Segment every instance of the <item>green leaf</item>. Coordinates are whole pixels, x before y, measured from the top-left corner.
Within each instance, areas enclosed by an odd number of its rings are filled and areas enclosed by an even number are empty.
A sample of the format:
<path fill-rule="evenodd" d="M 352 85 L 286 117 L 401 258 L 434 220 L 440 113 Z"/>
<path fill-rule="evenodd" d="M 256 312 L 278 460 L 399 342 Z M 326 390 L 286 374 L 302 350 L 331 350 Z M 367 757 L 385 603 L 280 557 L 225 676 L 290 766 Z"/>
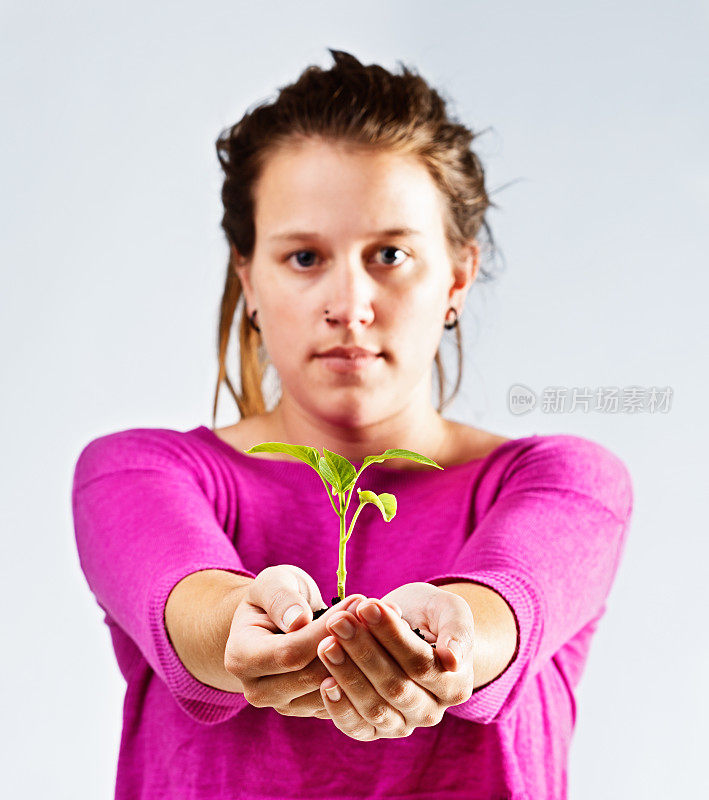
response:
<path fill-rule="evenodd" d="M 320 474 L 319 464 L 320 460 L 320 454 L 317 449 L 309 446 L 294 445 L 278 442 L 265 442 L 253 446 L 243 452 L 250 453 L 261 452 L 284 453 L 296 457 L 310 466 Z"/>
<path fill-rule="evenodd" d="M 323 448 L 324 454 L 319 463 L 321 474 L 329 481 L 336 491 L 344 493 L 349 490 L 354 482 L 356 477 L 357 472 L 353 464 L 341 455 L 328 450 L 327 448 Z"/>
<path fill-rule="evenodd" d="M 364 460 L 362 469 L 372 463 L 379 463 L 389 459 L 398 458 L 405 458 L 420 463 L 435 467 L 442 470 L 445 469 L 434 461 L 427 457 L 413 451 L 405 449 L 387 449 L 383 454 L 375 456 L 369 456 Z"/>
<path fill-rule="evenodd" d="M 336 473 L 324 457 L 319 456 L 318 470 L 322 477 L 330 483 L 332 487 L 333 495 L 337 494 L 340 491 L 339 486 L 339 480 Z"/>
<path fill-rule="evenodd" d="M 378 495 L 370 490 L 361 490 L 357 489 L 360 505 L 370 503 L 376 506 L 381 512 L 385 522 L 389 522 L 395 516 L 397 509 L 397 504 L 396 497 L 390 493 L 383 493 Z"/>

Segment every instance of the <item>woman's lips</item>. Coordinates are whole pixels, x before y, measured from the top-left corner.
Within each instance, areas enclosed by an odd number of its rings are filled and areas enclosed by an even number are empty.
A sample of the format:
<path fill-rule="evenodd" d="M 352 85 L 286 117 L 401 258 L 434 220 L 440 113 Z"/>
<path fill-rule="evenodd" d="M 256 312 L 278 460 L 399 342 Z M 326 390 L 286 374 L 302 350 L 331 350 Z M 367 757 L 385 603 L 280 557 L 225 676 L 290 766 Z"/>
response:
<path fill-rule="evenodd" d="M 361 355 L 351 358 L 332 356 L 319 356 L 318 358 L 326 368 L 339 373 L 347 373 L 362 370 L 374 364 L 381 356 L 370 353 L 369 355 Z"/>

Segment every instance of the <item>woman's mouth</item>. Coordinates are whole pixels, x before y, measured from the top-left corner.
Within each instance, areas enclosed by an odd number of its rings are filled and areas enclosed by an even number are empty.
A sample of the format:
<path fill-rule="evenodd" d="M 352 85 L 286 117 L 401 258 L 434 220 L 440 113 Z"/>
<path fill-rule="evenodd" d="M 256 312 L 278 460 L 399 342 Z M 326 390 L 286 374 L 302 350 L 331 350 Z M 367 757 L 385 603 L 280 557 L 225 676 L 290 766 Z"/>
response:
<path fill-rule="evenodd" d="M 317 357 L 325 367 L 333 371 L 341 373 L 348 373 L 363 370 L 375 364 L 382 356 L 372 353 L 365 355 L 359 355 L 352 357 L 333 356 L 325 355 Z"/>

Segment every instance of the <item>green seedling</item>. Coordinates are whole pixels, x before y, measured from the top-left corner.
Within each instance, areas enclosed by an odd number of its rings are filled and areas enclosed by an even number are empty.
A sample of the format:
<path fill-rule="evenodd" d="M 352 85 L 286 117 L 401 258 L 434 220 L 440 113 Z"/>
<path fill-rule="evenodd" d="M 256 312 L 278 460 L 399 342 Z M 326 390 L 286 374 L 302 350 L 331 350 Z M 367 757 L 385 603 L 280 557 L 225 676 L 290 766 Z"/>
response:
<path fill-rule="evenodd" d="M 370 503 L 379 509 L 385 522 L 390 522 L 396 514 L 397 508 L 396 496 L 389 493 L 377 494 L 371 491 L 357 488 L 359 504 L 351 522 L 349 530 L 345 532 L 347 512 L 357 479 L 369 465 L 395 458 L 403 458 L 438 468 L 445 469 L 434 461 L 416 452 L 404 449 L 388 449 L 380 455 L 366 456 L 360 469 L 356 471 L 354 465 L 341 455 L 323 448 L 323 455 L 314 447 L 288 444 L 277 442 L 265 442 L 253 446 L 244 452 L 249 453 L 266 452 L 287 454 L 296 457 L 314 469 L 320 477 L 325 487 L 331 504 L 339 519 L 339 557 L 337 577 L 338 601 L 345 598 L 346 569 L 345 564 L 346 543 L 351 536 L 358 517 L 365 505 Z M 339 510 L 335 505 L 333 499 L 336 495 L 339 500 Z"/>

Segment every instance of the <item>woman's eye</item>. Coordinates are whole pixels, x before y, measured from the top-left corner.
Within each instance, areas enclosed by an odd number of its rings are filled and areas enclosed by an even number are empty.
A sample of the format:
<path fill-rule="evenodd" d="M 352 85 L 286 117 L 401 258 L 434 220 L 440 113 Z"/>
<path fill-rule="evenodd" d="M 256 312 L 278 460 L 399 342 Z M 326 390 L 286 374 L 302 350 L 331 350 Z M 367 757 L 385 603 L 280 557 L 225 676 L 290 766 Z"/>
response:
<path fill-rule="evenodd" d="M 296 257 L 296 262 L 299 267 L 306 268 L 314 266 L 312 258 L 315 254 L 315 252 L 311 250 L 299 250 L 291 253 L 286 257 L 286 261 L 290 262 L 293 257 Z M 393 253 L 399 253 L 405 257 L 409 254 L 399 248 L 391 246 L 387 246 L 378 249 L 377 253 L 387 253 L 387 258 L 391 258 Z M 385 263 L 385 266 L 395 266 L 398 264 Z M 305 254 L 306 258 L 302 261 L 299 257 Z"/>
<path fill-rule="evenodd" d="M 287 256 L 286 260 L 289 261 L 295 256 L 299 256 L 305 254 L 313 255 L 315 251 L 305 250 L 299 250 L 301 251 L 296 251 Z M 299 266 L 304 267 L 313 266 L 309 263 L 304 264 L 298 261 Z"/>
<path fill-rule="evenodd" d="M 396 252 L 400 253 L 404 256 L 408 256 L 406 252 L 398 248 L 391 246 L 386 246 L 388 247 L 379 248 L 381 249 L 377 252 L 383 252 L 387 251 L 391 253 L 392 251 L 396 253 Z M 387 265 L 391 266 L 393 265 L 389 264 Z"/>

